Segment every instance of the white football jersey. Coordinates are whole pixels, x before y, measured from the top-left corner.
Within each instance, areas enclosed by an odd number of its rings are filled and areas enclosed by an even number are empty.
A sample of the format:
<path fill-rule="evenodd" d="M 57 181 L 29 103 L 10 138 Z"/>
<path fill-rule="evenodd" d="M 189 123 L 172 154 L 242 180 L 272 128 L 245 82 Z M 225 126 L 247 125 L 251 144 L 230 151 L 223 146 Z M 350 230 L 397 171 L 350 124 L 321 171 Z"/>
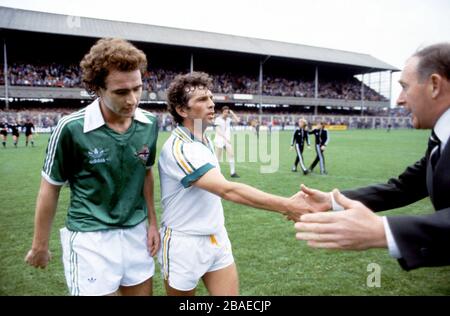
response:
<path fill-rule="evenodd" d="M 161 201 L 163 210 L 161 222 L 161 226 L 188 234 L 201 235 L 215 234 L 224 229 L 224 218 L 223 209 L 220 197 L 203 189 L 191 185 L 212 168 L 220 168 L 214 150 L 212 142 L 207 137 L 208 145 L 197 140 L 185 127 L 177 127 L 163 146 L 158 163 L 161 192 Z"/>

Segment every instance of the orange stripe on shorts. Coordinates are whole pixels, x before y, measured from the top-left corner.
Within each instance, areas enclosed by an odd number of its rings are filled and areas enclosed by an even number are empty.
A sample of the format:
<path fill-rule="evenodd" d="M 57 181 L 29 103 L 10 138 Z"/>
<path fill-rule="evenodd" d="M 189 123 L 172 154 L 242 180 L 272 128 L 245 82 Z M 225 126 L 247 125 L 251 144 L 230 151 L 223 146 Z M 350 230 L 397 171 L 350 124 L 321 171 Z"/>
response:
<path fill-rule="evenodd" d="M 218 243 L 215 237 L 216 236 L 212 234 L 211 236 L 210 234 L 210 240 L 212 244 L 217 245 L 218 245 Z"/>

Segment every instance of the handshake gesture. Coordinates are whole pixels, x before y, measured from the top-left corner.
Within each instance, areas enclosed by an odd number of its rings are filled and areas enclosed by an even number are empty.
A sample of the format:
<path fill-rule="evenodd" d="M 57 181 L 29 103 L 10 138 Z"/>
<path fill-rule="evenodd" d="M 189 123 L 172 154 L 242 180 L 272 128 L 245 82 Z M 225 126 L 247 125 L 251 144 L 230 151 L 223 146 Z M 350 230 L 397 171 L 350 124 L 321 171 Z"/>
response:
<path fill-rule="evenodd" d="M 296 207 L 285 214 L 286 218 L 295 222 L 296 238 L 299 240 L 305 240 L 309 246 L 317 248 L 342 249 L 345 250 L 363 250 L 371 248 L 386 248 L 387 244 L 383 222 L 382 218 L 376 215 L 368 208 L 358 201 L 349 199 L 343 195 L 336 189 L 331 192 L 323 192 L 319 190 L 309 188 L 302 184 L 300 191 L 291 197 L 291 199 Z"/>

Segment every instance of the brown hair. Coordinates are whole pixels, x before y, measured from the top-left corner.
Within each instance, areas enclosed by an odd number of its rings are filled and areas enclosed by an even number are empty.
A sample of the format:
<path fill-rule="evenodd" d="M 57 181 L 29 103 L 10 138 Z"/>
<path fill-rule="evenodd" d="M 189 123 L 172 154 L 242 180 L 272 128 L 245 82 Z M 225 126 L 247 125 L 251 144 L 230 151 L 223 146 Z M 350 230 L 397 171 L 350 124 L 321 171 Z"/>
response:
<path fill-rule="evenodd" d="M 142 75 L 145 71 L 147 66 L 147 60 L 145 54 L 126 40 L 115 38 L 104 38 L 97 41 L 95 45 L 91 47 L 90 51 L 84 57 L 80 63 L 82 71 L 82 80 L 88 93 L 92 95 L 96 94 L 100 88 L 105 88 L 105 80 L 111 70 L 128 71 L 140 70 Z"/>
<path fill-rule="evenodd" d="M 432 74 L 435 73 L 440 75 L 448 80 L 450 79 L 450 42 L 444 42 L 442 43 L 438 43 L 421 49 L 415 53 L 412 57 L 419 57 L 419 62 L 417 68 L 418 77 L 420 81 L 424 80 Z"/>
<path fill-rule="evenodd" d="M 203 87 L 211 90 L 212 86 L 212 80 L 207 73 L 201 72 L 192 72 L 192 73 L 181 75 L 177 75 L 171 83 L 167 91 L 167 102 L 168 110 L 174 118 L 175 122 L 179 123 L 179 124 L 183 122 L 183 118 L 177 113 L 176 108 L 178 106 L 183 107 L 187 107 L 189 99 L 189 92 L 190 92 L 197 87 Z"/>

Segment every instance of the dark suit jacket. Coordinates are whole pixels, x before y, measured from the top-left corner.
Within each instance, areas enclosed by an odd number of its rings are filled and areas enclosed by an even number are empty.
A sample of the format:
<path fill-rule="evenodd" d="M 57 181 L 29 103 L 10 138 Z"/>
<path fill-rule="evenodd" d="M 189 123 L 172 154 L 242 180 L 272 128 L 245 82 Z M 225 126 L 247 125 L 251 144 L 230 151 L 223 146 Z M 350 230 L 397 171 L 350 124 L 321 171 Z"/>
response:
<path fill-rule="evenodd" d="M 341 192 L 346 196 L 352 199 L 358 200 L 374 211 L 382 211 L 405 206 L 429 196 L 436 212 L 429 215 L 401 216 L 388 217 L 388 222 L 402 257 L 399 262 L 403 269 L 409 270 L 421 267 L 450 265 L 450 139 L 446 145 L 435 167 L 435 171 L 431 173 L 431 168 L 428 163 L 429 152 L 420 160 L 408 168 L 397 178 L 390 179 L 386 184 L 380 184 Z M 429 182 L 427 187 L 427 172 Z"/>

